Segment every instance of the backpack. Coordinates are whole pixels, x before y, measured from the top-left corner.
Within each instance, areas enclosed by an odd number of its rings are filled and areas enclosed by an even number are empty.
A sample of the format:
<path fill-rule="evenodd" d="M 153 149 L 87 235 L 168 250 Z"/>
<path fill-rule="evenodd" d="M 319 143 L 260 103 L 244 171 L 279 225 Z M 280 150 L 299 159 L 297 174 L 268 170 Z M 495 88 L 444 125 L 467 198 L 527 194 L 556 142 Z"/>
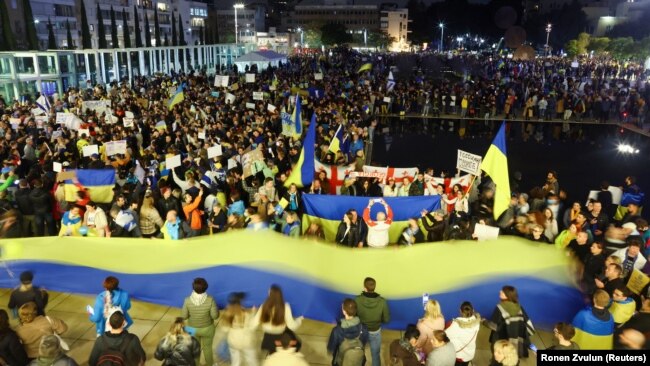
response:
<path fill-rule="evenodd" d="M 98 359 L 96 366 L 125 366 L 129 365 L 125 352 L 132 340 L 132 337 L 128 337 L 128 333 L 126 339 L 122 343 L 119 349 L 115 349 L 110 347 L 106 341 L 104 335 L 101 336 L 100 339 L 103 344 L 104 349 L 101 353 Z"/>
<path fill-rule="evenodd" d="M 336 365 L 341 366 L 363 366 L 365 359 L 365 354 L 364 347 L 360 339 L 361 331 L 359 336 L 355 338 L 351 339 L 345 338 L 339 347 L 336 357 Z"/>

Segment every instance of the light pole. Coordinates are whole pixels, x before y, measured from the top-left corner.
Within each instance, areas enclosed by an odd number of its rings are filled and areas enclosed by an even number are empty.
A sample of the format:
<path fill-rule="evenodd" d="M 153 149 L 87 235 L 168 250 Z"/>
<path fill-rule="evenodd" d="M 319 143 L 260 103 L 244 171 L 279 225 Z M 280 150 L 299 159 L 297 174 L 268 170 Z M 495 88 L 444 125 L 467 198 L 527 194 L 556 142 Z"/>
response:
<path fill-rule="evenodd" d="M 233 5 L 234 10 L 235 24 L 235 44 L 239 43 L 238 42 L 238 18 L 237 11 L 238 9 L 242 9 L 244 8 L 244 4 L 238 3 Z"/>
<path fill-rule="evenodd" d="M 304 43 L 304 30 L 300 27 L 296 29 L 300 34 L 300 47 L 302 50 Z"/>
<path fill-rule="evenodd" d="M 364 28 L 364 47 L 367 51 L 367 29 Z"/>
<path fill-rule="evenodd" d="M 545 30 L 547 34 L 546 40 L 546 44 L 545 46 L 548 56 L 549 46 L 549 40 L 550 34 L 552 30 L 552 24 L 548 23 Z"/>
<path fill-rule="evenodd" d="M 441 54 L 444 50 L 444 44 L 443 46 L 444 38 L 444 25 L 443 23 L 439 23 L 439 27 L 441 32 L 441 35 L 439 47 L 439 51 Z"/>

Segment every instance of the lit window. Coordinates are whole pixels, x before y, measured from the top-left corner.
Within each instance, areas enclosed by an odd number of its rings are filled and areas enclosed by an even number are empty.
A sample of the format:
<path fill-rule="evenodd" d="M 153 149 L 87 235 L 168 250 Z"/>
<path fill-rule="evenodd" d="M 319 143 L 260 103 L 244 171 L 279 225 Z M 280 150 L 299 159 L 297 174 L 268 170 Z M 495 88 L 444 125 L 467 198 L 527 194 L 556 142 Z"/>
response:
<path fill-rule="evenodd" d="M 167 11 L 167 7 L 168 8 L 166 3 L 162 3 L 160 2 L 157 4 L 158 10 L 163 11 Z"/>

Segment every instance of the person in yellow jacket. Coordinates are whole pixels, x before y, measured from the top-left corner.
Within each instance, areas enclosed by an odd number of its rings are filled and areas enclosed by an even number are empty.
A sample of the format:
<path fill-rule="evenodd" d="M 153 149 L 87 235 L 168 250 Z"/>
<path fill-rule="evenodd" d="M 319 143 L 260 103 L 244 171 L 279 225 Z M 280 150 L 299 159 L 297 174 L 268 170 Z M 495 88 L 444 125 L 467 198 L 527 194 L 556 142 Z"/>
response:
<path fill-rule="evenodd" d="M 612 301 L 609 308 L 609 311 L 612 315 L 614 322 L 617 327 L 626 322 L 634 315 L 636 308 L 636 304 L 634 300 L 629 297 L 629 291 L 625 285 L 621 285 L 620 287 L 615 289 L 612 296 Z"/>

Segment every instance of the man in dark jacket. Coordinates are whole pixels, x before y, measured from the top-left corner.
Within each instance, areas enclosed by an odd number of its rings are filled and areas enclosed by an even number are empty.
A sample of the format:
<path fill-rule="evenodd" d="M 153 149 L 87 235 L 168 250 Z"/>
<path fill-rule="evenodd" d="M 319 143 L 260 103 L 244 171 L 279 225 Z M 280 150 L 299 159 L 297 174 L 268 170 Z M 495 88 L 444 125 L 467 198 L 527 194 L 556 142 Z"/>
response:
<path fill-rule="evenodd" d="M 107 356 L 107 352 L 114 354 L 118 352 L 124 356 L 126 365 L 131 366 L 143 365 L 146 359 L 146 355 L 137 336 L 129 333 L 124 329 L 126 322 L 122 311 L 116 311 L 109 317 L 109 323 L 112 329 L 97 338 L 90 355 L 88 363 L 89 366 L 96 366 L 103 356 Z"/>
<path fill-rule="evenodd" d="M 366 324 L 362 324 L 357 314 L 357 304 L 353 299 L 348 298 L 343 301 L 342 309 L 343 318 L 338 321 L 336 326 L 331 331 L 327 346 L 327 351 L 333 355 L 333 360 L 332 365 L 339 366 L 342 356 L 338 354 L 341 345 L 345 339 L 354 340 L 358 338 L 363 348 L 368 341 L 369 335 Z"/>
<path fill-rule="evenodd" d="M 436 211 L 432 213 L 428 213 L 425 209 L 422 213 L 422 217 L 421 221 L 424 227 L 427 232 L 427 242 L 434 242 L 443 241 L 445 231 L 446 227 L 446 223 L 443 211 Z"/>
<path fill-rule="evenodd" d="M 19 187 L 15 194 L 15 198 L 18 210 L 21 214 L 21 229 L 23 238 L 33 236 L 35 232 L 34 209 L 29 197 L 31 192 L 28 181 L 25 179 L 21 179 L 19 183 Z"/>
<path fill-rule="evenodd" d="M 389 309 L 385 299 L 375 292 L 376 282 L 373 278 L 367 277 L 364 281 L 364 291 L 355 298 L 359 318 L 364 325 L 368 327 L 370 345 L 372 360 L 372 366 L 381 366 L 381 324 L 389 323 L 390 319 Z"/>
<path fill-rule="evenodd" d="M 52 213 L 52 197 L 48 191 L 43 188 L 43 184 L 39 179 L 33 182 L 34 188 L 29 195 L 30 202 L 33 207 L 34 213 L 35 232 L 36 236 L 52 236 L 56 235 L 55 224 Z"/>
<path fill-rule="evenodd" d="M 162 189 L 163 198 L 158 201 L 158 210 L 161 217 L 166 217 L 168 212 L 172 210 L 179 212 L 183 212 L 180 205 L 179 201 L 176 197 L 172 195 L 171 188 L 167 187 Z"/>

